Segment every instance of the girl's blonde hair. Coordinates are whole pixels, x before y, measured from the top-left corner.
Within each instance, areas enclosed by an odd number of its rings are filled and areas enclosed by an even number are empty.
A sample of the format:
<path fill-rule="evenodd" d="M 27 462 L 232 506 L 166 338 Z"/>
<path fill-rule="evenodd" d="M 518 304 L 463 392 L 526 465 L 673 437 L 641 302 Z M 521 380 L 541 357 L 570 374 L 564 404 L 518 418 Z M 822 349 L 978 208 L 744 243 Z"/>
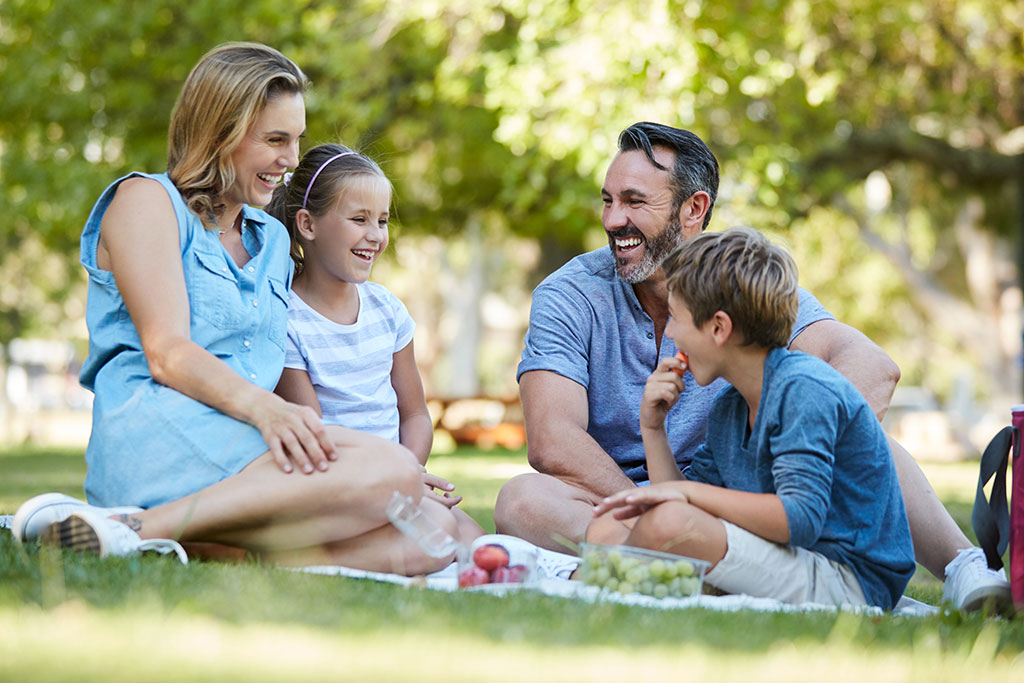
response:
<path fill-rule="evenodd" d="M 288 181 L 277 186 L 270 201 L 264 210 L 284 224 L 291 238 L 291 255 L 294 262 L 296 274 L 300 273 L 304 264 L 303 245 L 299 237 L 296 225 L 296 213 L 303 208 L 316 218 L 323 216 L 339 202 L 344 193 L 354 181 L 375 178 L 385 182 L 389 193 L 393 191 L 391 183 L 377 163 L 367 156 L 340 144 L 321 144 L 306 152 Z"/>
<path fill-rule="evenodd" d="M 256 43 L 232 42 L 215 47 L 201 58 L 186 80 L 171 116 L 168 138 L 168 174 L 189 207 L 208 226 L 214 224 L 222 208 L 221 195 L 235 181 L 235 172 L 230 157 L 269 101 L 280 94 L 302 94 L 308 86 L 308 80 L 299 67 L 275 49 Z"/>

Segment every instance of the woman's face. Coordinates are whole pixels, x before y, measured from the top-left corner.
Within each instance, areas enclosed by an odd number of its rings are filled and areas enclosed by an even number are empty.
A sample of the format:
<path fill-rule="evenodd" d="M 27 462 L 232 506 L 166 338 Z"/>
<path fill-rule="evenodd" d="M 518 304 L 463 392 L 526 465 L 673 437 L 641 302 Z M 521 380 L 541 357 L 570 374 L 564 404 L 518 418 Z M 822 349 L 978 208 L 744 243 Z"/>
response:
<path fill-rule="evenodd" d="M 235 172 L 235 182 L 222 194 L 226 205 L 226 215 L 233 218 L 242 205 L 263 206 L 269 202 L 274 188 L 279 184 L 285 171 L 298 165 L 298 144 L 305 131 L 305 110 L 303 96 L 298 93 L 283 93 L 269 100 L 240 144 L 230 156 Z"/>

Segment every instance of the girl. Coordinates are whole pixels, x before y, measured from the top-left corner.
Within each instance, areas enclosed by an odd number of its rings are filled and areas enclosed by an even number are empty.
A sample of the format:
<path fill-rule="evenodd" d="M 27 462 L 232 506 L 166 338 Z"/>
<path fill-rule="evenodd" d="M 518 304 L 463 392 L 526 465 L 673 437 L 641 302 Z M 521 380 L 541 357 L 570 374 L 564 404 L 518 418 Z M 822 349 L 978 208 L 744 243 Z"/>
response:
<path fill-rule="evenodd" d="M 398 442 L 412 451 L 423 467 L 431 449 L 433 428 L 416 363 L 413 345 L 414 322 L 402 302 L 383 286 L 368 281 L 372 266 L 389 243 L 388 226 L 392 186 L 375 161 L 342 145 L 324 144 L 307 151 L 287 184 L 276 189 L 267 211 L 286 225 L 292 238 L 292 257 L 297 267 L 288 306 L 288 343 L 284 370 L 275 392 L 286 400 L 313 408 L 327 424 L 338 424 Z M 450 494 L 454 486 L 442 479 L 425 473 L 426 495 L 451 508 L 459 523 L 461 540 L 468 544 L 483 531 L 468 515 L 454 507 L 462 498 Z M 435 487 L 443 489 L 443 495 L 435 494 Z"/>

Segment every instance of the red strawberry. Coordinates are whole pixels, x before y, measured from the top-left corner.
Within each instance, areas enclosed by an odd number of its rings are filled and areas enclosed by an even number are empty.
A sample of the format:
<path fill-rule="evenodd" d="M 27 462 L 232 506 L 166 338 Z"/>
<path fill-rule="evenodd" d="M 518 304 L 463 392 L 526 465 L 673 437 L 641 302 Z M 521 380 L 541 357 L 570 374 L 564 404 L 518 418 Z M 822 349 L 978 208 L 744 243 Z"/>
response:
<path fill-rule="evenodd" d="M 688 366 L 689 360 L 687 355 L 680 350 L 675 357 L 683 363 Z M 679 368 L 673 368 L 673 372 L 675 372 L 679 377 L 683 376 L 685 371 Z"/>
<path fill-rule="evenodd" d="M 508 551 L 503 546 L 495 544 L 487 544 L 481 546 L 474 551 L 473 556 L 473 561 L 475 565 L 489 572 L 501 567 L 507 567 L 510 559 Z"/>
<path fill-rule="evenodd" d="M 461 572 L 458 579 L 459 587 L 467 587 L 476 586 L 488 583 L 490 579 L 489 574 L 487 571 L 477 566 L 470 566 Z"/>

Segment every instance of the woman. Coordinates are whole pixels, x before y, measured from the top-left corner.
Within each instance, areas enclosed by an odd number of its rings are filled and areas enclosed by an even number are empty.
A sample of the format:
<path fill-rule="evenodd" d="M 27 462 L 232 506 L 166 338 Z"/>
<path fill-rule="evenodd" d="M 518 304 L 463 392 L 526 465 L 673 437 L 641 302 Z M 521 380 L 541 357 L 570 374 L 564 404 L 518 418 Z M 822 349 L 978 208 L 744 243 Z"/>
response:
<path fill-rule="evenodd" d="M 217 47 L 202 58 L 187 79 L 170 120 L 168 173 L 156 175 L 132 173 L 106 189 L 89 217 L 81 242 L 81 259 L 89 274 L 88 322 L 91 349 L 82 373 L 82 383 L 95 392 L 93 428 L 87 452 L 86 492 L 90 503 L 102 506 L 131 504 L 129 509 L 102 509 L 51 493 L 31 500 L 20 508 L 14 531 L 21 540 L 43 533 L 43 540 L 111 555 L 132 552 L 147 539 L 166 538 L 226 545 L 252 551 L 286 564 L 333 563 L 374 570 L 420 573 L 438 570 L 452 558 L 428 558 L 388 523 L 384 507 L 395 491 L 419 501 L 423 490 L 422 474 L 412 454 L 397 444 L 344 428 L 324 426 L 311 408 L 288 403 L 272 392 L 283 367 L 288 289 L 292 270 L 287 232 L 279 222 L 252 206 L 264 206 L 287 169 L 298 164 L 298 143 L 305 131 L 304 73 L 281 53 L 259 44 L 231 43 Z M 425 500 L 424 509 L 450 532 L 455 532 L 454 518 L 442 504 Z"/>

